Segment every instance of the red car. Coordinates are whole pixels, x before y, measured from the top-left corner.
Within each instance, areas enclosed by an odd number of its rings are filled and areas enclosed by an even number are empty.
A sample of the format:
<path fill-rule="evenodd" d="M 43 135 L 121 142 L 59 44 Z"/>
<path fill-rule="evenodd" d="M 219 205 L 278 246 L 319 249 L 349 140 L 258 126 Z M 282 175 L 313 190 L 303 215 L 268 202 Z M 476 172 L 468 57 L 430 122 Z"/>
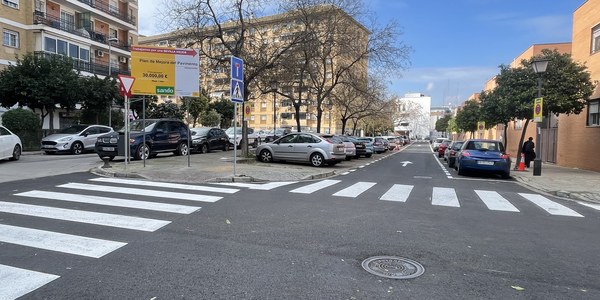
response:
<path fill-rule="evenodd" d="M 447 148 L 452 141 L 446 140 L 445 141 L 441 143 L 438 147 L 438 157 L 444 157 L 445 152 Z"/>

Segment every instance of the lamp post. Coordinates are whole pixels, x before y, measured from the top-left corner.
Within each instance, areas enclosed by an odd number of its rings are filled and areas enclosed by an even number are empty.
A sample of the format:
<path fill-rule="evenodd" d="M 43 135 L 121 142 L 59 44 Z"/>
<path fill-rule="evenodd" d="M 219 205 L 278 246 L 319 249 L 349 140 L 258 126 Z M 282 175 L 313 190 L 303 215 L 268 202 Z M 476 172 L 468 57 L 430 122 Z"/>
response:
<path fill-rule="evenodd" d="M 534 160 L 534 165 L 533 176 L 541 176 L 542 165 L 541 156 L 541 121 L 536 123 L 536 142 L 535 147 L 536 157 Z M 549 60 L 547 59 L 534 59 L 532 62 L 532 67 L 537 76 L 538 94 L 538 98 L 542 98 L 542 75 L 546 70 Z"/>
<path fill-rule="evenodd" d="M 273 92 L 273 139 L 277 138 L 276 137 L 276 123 L 277 119 L 276 102 L 276 94 L 278 87 L 278 82 L 274 81 L 272 82 L 271 83 L 271 88 Z"/>
<path fill-rule="evenodd" d="M 111 46 L 112 42 L 118 41 L 118 39 L 114 37 L 112 37 L 107 40 L 108 44 L 108 76 L 111 77 L 112 77 L 111 60 Z M 108 126 L 111 127 L 112 119 L 112 110 L 113 100 L 111 99 L 109 106 L 109 115 Z"/>
<path fill-rule="evenodd" d="M 332 122 L 332 112 L 333 104 L 331 100 L 329 100 L 326 105 L 327 108 L 329 112 L 329 131 L 329 132 L 327 133 L 332 134 L 331 126 Z"/>

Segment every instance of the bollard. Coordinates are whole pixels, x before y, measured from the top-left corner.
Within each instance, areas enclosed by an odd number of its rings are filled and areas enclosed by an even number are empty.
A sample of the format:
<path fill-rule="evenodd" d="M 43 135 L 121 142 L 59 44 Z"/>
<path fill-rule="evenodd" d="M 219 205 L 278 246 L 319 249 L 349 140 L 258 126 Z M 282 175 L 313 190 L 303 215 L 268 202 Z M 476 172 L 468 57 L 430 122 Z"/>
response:
<path fill-rule="evenodd" d="M 103 157 L 102 159 L 104 163 L 105 164 L 101 167 L 104 168 L 112 168 L 112 166 L 108 163 L 110 162 L 110 158 L 106 157 Z"/>

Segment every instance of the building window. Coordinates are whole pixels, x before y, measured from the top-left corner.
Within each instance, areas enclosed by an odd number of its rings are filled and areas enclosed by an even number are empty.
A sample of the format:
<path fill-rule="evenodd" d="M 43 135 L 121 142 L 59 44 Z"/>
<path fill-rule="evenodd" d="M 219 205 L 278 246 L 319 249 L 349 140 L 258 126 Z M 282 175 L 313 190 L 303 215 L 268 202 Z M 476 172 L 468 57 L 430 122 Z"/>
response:
<path fill-rule="evenodd" d="M 600 100 L 594 100 L 589 102 L 588 109 L 588 126 L 600 126 Z"/>
<path fill-rule="evenodd" d="M 251 121 L 254 121 L 255 120 L 255 116 L 253 115 L 251 115 L 250 118 Z"/>
<path fill-rule="evenodd" d="M 593 54 L 594 53 L 600 52 L 600 25 L 598 25 L 592 29 L 592 49 L 591 53 Z"/>
<path fill-rule="evenodd" d="M 47 37 L 45 39 L 44 47 L 44 51 L 48 52 L 55 53 L 57 52 L 56 39 L 55 39 Z"/>
<path fill-rule="evenodd" d="M 83 61 L 89 62 L 90 57 L 90 53 L 89 49 L 80 48 L 80 55 L 79 59 Z"/>
<path fill-rule="evenodd" d="M 265 115 L 261 115 L 260 118 L 261 121 L 266 121 L 267 120 L 267 116 Z"/>
<path fill-rule="evenodd" d="M 78 59 L 79 57 L 79 46 L 73 44 L 69 44 L 69 55 L 71 58 Z"/>
<path fill-rule="evenodd" d="M 6 46 L 17 48 L 19 48 L 19 33 L 14 31 L 8 30 L 4 30 L 3 33 L 3 45 Z"/>
<path fill-rule="evenodd" d="M 75 19 L 74 15 L 70 13 L 65 11 L 61 11 L 60 22 L 61 30 L 68 31 L 74 31 L 75 29 Z"/>
<path fill-rule="evenodd" d="M 118 4 L 117 6 L 117 1 L 113 0 L 110 0 L 109 5 L 109 11 L 114 14 L 118 14 L 119 13 Z"/>
<path fill-rule="evenodd" d="M 58 40 L 57 41 L 57 53 L 63 55 L 68 55 L 68 44 L 66 41 Z"/>
<path fill-rule="evenodd" d="M 118 38 L 117 34 L 117 30 L 112 28 L 109 29 L 109 34 L 110 38 Z"/>
<path fill-rule="evenodd" d="M 266 108 L 267 106 L 267 105 L 266 101 L 262 101 L 261 104 L 261 108 Z"/>
<path fill-rule="evenodd" d="M 2 4 L 9 7 L 17 9 L 19 8 L 19 0 L 2 0 Z"/>

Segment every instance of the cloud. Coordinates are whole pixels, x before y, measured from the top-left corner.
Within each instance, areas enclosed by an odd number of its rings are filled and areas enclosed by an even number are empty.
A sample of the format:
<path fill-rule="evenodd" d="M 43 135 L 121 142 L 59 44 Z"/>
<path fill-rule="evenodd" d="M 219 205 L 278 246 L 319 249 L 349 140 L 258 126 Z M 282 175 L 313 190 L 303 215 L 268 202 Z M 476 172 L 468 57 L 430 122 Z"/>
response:
<path fill-rule="evenodd" d="M 426 90 L 429 91 L 433 90 L 434 86 L 435 86 L 434 82 L 429 82 L 427 85 L 427 86 Z"/>

